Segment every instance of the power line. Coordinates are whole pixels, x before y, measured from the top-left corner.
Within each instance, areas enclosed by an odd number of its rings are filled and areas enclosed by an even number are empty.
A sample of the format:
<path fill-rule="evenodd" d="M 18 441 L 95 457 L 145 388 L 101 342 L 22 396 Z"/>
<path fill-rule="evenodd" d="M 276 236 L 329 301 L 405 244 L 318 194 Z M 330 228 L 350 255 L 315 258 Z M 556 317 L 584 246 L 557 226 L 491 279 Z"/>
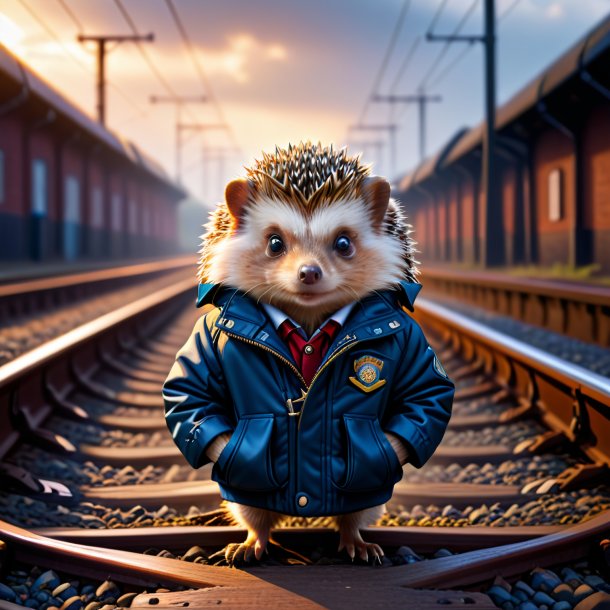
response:
<path fill-rule="evenodd" d="M 78 58 L 69 48 L 55 31 L 51 29 L 49 25 L 33 10 L 25 0 L 17 0 L 30 15 L 45 31 L 51 38 L 57 42 L 69 58 L 84 71 L 89 75 L 91 72 L 91 68 Z M 109 82 L 110 85 L 123 99 L 143 116 L 146 116 L 146 110 L 139 106 L 117 86 Z"/>
<path fill-rule="evenodd" d="M 397 87 L 402 76 L 410 64 L 415 53 L 421 41 L 421 36 L 418 36 L 414 41 L 411 47 L 405 57 L 400 67 L 390 88 L 390 93 L 394 93 Z"/>
<path fill-rule="evenodd" d="M 442 1 L 432 19 L 431 23 L 427 29 L 427 34 L 433 31 L 448 1 L 449 0 L 442 0 Z"/>
<path fill-rule="evenodd" d="M 60 5 L 64 10 L 76 26 L 79 32 L 83 32 L 85 28 L 82 23 L 75 14 L 69 6 L 65 0 L 57 0 Z"/>
<path fill-rule="evenodd" d="M 419 86 L 420 89 L 426 89 L 429 81 L 434 72 L 448 51 L 450 46 L 450 42 L 446 42 L 437 56 L 431 67 L 427 71 L 426 76 L 422 81 Z M 459 34 L 474 11 L 478 3 L 478 0 L 474 0 L 454 29 L 451 33 L 451 36 L 455 36 Z M 427 33 L 427 37 L 432 36 L 432 28 Z"/>
<path fill-rule="evenodd" d="M 177 94 L 164 76 L 151 60 L 150 57 L 143 46 L 138 42 L 135 43 L 142 57 L 151 71 L 170 95 L 177 98 Z M 121 0 L 114 0 L 115 4 L 135 36 L 141 36 L 131 16 L 123 4 Z"/>
<path fill-rule="evenodd" d="M 379 70 L 374 81 L 371 91 L 367 97 L 362 111 L 357 122 L 359 123 L 363 123 L 370 104 L 371 96 L 376 93 L 387 68 L 389 61 L 394 49 L 404 21 L 411 5 L 411 0 L 405 0 L 402 6 L 398 19 L 396 23 L 388 46 L 385 53 Z"/>
<path fill-rule="evenodd" d="M 213 92 L 210 82 L 205 72 L 186 29 L 172 0 L 165 0 L 165 3 L 171 15 L 178 30 L 201 82 L 208 97 L 212 102 L 216 109 L 220 123 L 227 124 L 226 119 L 219 103 Z M 235 147 L 240 149 L 233 131 L 229 126 L 228 131 Z"/>
<path fill-rule="evenodd" d="M 435 80 L 430 84 L 430 88 L 435 88 L 453 69 L 474 47 L 472 44 L 463 48 L 445 68 L 437 76 Z M 514 0 L 512 4 L 499 15 L 498 20 L 498 25 L 500 25 L 509 14 L 520 4 L 521 0 Z"/>

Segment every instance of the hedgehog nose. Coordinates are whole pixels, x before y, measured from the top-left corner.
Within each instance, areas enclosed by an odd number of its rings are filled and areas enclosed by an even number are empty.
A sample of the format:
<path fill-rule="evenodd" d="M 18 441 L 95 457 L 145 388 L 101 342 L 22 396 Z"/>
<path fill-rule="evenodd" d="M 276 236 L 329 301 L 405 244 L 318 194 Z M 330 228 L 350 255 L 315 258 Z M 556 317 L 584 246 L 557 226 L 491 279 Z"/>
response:
<path fill-rule="evenodd" d="M 314 284 L 320 280 L 322 276 L 322 271 L 320 267 L 315 265 L 302 265 L 299 270 L 298 276 L 300 280 L 305 284 L 309 285 Z"/>

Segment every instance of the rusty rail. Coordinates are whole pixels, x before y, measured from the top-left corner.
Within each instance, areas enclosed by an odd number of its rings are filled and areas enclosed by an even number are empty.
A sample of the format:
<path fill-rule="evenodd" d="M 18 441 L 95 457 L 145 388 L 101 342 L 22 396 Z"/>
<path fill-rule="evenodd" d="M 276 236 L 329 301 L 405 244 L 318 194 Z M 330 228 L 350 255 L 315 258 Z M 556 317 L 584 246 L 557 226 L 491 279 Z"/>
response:
<path fill-rule="evenodd" d="M 432 301 L 422 298 L 418 303 L 416 318 L 442 338 L 444 342 L 468 361 L 480 364 L 487 374 L 494 377 L 506 392 L 519 398 L 521 405 L 505 414 L 504 420 L 528 415 L 537 416 L 557 435 L 554 439 L 555 443 L 566 442 L 585 452 L 594 463 L 610 464 L 610 380 L 487 327 Z"/>
<path fill-rule="evenodd" d="M 427 266 L 423 273 L 426 295 L 440 295 L 461 300 L 500 314 L 510 316 L 522 321 L 581 340 L 606 347 L 610 345 L 610 287 L 577 282 L 510 276 L 506 274 L 439 269 Z"/>

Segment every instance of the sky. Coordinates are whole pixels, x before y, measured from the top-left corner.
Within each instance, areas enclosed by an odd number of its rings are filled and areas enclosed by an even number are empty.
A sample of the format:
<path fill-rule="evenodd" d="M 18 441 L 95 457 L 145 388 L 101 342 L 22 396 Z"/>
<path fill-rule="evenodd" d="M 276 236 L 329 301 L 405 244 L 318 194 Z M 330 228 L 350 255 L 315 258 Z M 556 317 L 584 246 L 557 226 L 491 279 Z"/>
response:
<path fill-rule="evenodd" d="M 175 176 L 175 109 L 173 104 L 150 104 L 150 95 L 207 96 L 208 102 L 186 105 L 179 120 L 186 125 L 225 123 L 231 129 L 184 130 L 182 180 L 191 194 L 211 206 L 222 197 L 224 186 L 264 151 L 302 140 L 349 146 L 351 152 L 361 152 L 375 173 L 392 179 L 413 169 L 419 163 L 418 118 L 415 105 L 367 103 L 372 94 L 413 94 L 423 87 L 426 93 L 442 95 L 442 101 L 428 105 L 426 126 L 427 154 L 434 154 L 460 127 L 477 125 L 483 118 L 484 93 L 482 45 L 430 43 L 424 37 L 432 23 L 436 34 L 449 34 L 462 23 L 461 34 L 480 34 L 483 26 L 482 0 L 136 0 L 0 0 L 0 41 L 88 115 L 95 116 L 95 45 L 77 43 L 76 35 L 131 34 L 129 18 L 139 34 L 155 33 L 154 43 L 114 45 L 107 57 L 108 92 L 107 127 L 136 143 Z M 505 102 L 610 12 L 610 0 L 496 0 L 497 26 L 497 101 Z M 349 127 L 363 122 L 369 124 L 397 123 L 397 156 L 391 167 L 387 132 L 355 132 Z M 188 51 L 170 12 L 172 5 L 184 25 L 192 53 Z M 400 15 L 404 15 L 391 55 L 384 64 L 383 60 Z"/>

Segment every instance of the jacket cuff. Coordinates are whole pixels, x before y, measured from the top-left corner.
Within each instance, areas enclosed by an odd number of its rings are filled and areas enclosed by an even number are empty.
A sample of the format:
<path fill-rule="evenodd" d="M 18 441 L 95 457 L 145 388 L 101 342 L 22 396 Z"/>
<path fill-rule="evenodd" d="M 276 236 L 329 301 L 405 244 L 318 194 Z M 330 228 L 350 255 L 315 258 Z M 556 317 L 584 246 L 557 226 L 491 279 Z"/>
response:
<path fill-rule="evenodd" d="M 431 455 L 429 440 L 422 434 L 418 427 L 413 424 L 413 422 L 404 415 L 397 415 L 390 419 L 386 426 L 383 427 L 385 431 L 390 432 L 400 438 L 406 445 L 409 455 L 409 463 L 412 463 L 415 467 L 420 468 L 424 465 Z"/>
<path fill-rule="evenodd" d="M 233 433 L 234 427 L 228 418 L 220 415 L 213 415 L 205 418 L 196 426 L 189 436 L 191 440 L 190 444 L 190 450 L 185 453 L 188 460 L 194 468 L 198 468 L 212 461 L 206 455 L 206 450 L 215 438 L 224 433 Z"/>

